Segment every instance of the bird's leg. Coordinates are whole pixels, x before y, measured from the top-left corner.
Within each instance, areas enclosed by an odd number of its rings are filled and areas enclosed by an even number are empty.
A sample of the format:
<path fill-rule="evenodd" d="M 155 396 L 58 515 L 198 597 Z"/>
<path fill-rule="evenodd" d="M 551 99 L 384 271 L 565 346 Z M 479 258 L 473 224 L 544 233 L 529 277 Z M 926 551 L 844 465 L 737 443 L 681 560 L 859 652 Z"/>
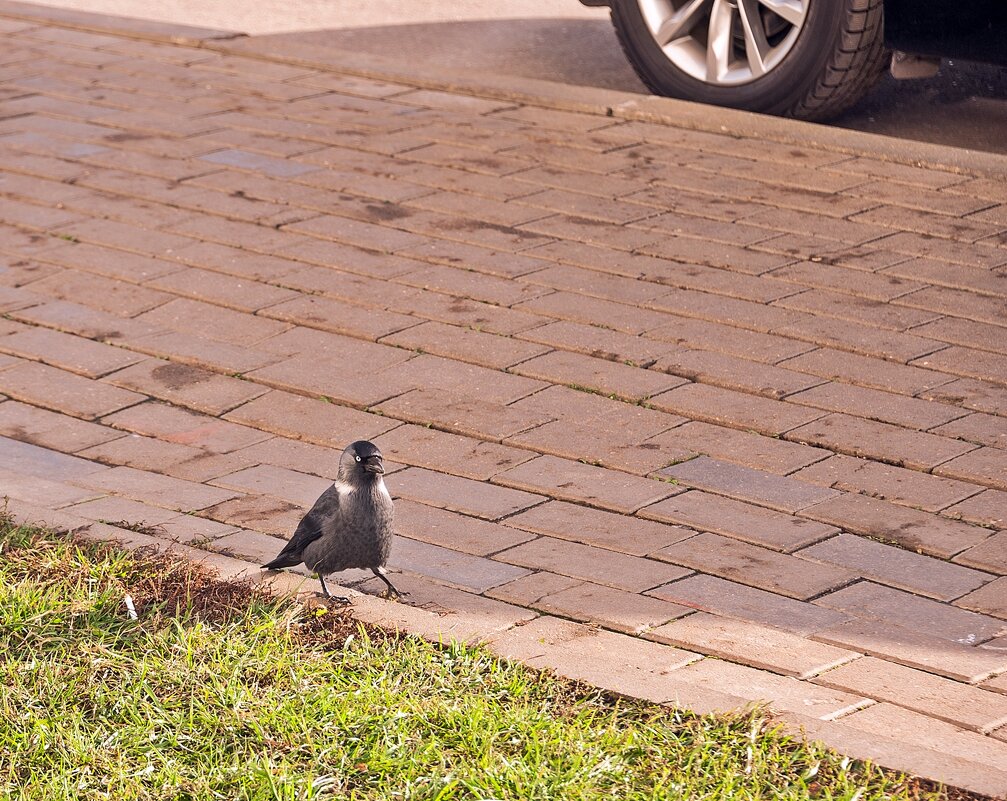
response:
<path fill-rule="evenodd" d="M 343 604 L 350 604 L 350 599 L 344 596 L 334 596 L 330 594 L 325 583 L 323 575 L 319 574 L 318 575 L 324 597 L 335 602 Z"/>
<path fill-rule="evenodd" d="M 407 593 L 404 594 L 397 590 L 380 568 L 372 568 L 372 572 L 386 584 L 388 588 L 388 595 L 391 597 L 399 598 L 409 594 Z"/>

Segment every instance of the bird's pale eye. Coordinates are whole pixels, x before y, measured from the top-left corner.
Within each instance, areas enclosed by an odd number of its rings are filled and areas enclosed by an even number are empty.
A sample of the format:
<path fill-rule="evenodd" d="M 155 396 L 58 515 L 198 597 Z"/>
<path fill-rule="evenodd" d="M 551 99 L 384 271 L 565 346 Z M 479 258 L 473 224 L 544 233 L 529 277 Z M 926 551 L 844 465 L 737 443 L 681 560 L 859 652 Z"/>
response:
<path fill-rule="evenodd" d="M 357 462 L 360 462 L 361 460 L 361 458 L 358 454 L 355 458 Z"/>

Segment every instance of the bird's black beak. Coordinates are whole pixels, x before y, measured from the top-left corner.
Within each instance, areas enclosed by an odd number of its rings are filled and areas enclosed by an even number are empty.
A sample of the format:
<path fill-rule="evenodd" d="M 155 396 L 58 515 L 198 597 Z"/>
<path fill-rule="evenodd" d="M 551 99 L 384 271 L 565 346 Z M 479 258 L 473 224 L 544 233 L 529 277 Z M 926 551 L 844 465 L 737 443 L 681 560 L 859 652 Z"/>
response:
<path fill-rule="evenodd" d="M 382 461 L 382 457 L 378 456 L 370 456 L 365 459 L 363 467 L 365 471 L 378 474 L 382 474 L 385 472 Z"/>

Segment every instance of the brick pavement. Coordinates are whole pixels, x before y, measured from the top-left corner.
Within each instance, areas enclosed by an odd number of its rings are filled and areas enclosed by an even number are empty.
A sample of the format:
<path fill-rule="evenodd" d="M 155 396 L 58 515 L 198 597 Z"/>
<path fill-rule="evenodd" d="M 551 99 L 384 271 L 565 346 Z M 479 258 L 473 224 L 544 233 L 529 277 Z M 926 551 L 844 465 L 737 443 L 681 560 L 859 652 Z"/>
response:
<path fill-rule="evenodd" d="M 345 441 L 373 437 L 393 463 L 387 483 L 398 500 L 400 537 L 392 560 L 413 605 L 384 602 L 361 573 L 354 607 L 361 618 L 424 634 L 487 641 L 495 651 L 621 692 L 707 711 L 765 699 L 787 720 L 851 754 L 993 794 L 1007 794 L 1007 201 L 998 173 L 919 167 L 833 149 L 788 145 L 347 74 L 238 39 L 82 17 L 32 18 L 27 6 L 0 3 L 0 492 L 16 515 L 138 543 L 171 543 L 235 576 L 272 554 L 331 475 Z M 255 576 L 286 591 L 299 587 L 300 576 Z M 156 526 L 160 540 L 120 528 L 140 521 Z"/>

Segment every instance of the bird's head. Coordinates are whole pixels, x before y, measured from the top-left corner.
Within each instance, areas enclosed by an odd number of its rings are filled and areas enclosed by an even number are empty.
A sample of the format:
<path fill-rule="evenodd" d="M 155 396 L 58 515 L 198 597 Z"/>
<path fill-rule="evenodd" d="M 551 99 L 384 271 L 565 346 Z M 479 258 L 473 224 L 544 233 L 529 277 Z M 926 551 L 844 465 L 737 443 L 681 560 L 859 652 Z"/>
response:
<path fill-rule="evenodd" d="M 339 470 L 340 478 L 351 483 L 359 483 L 376 479 L 384 473 L 383 458 L 381 453 L 377 446 L 368 441 L 355 441 L 345 448 L 341 456 Z"/>

